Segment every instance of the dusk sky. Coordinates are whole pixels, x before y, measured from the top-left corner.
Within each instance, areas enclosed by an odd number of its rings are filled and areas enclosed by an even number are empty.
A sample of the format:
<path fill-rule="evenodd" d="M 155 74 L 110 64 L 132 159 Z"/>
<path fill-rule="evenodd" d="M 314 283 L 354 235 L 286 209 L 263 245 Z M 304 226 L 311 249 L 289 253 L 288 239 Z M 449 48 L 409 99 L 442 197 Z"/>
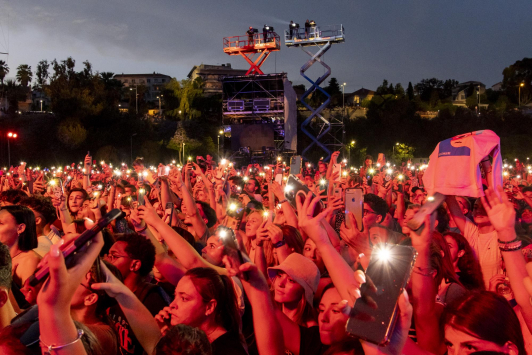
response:
<path fill-rule="evenodd" d="M 223 54 L 222 39 L 227 36 L 244 35 L 249 25 L 261 29 L 265 23 L 274 26 L 277 33 L 283 33 L 291 19 L 303 25 L 307 18 L 315 20 L 317 25 L 344 24 L 347 42 L 333 46 L 324 59 L 332 67 L 332 76 L 347 84 L 346 93 L 362 88 L 375 89 L 385 79 L 394 84 L 400 82 L 406 88 L 410 80 L 414 84 L 424 78 L 455 79 L 460 81 L 479 80 L 489 87 L 502 79 L 502 69 L 518 60 L 531 56 L 532 1 L 483 0 L 479 1 L 379 0 L 329 0 L 285 1 L 203 0 L 194 1 L 164 0 L 86 0 L 82 1 L 50 0 L 0 0 L 0 52 L 9 51 L 9 56 L 0 55 L 0 59 L 7 61 L 11 71 L 7 78 L 14 78 L 18 64 L 29 64 L 34 71 L 39 59 L 65 59 L 70 55 L 76 60 L 78 71 L 85 60 L 91 61 L 94 70 L 118 73 L 148 73 L 156 71 L 183 80 L 194 65 L 231 63 L 234 68 L 248 69 L 244 58 Z M 298 73 L 308 56 L 297 48 L 288 48 L 283 45 L 280 52 L 271 55 L 262 68 L 266 73 L 285 72 L 295 84 L 306 83 Z M 315 69 L 314 75 L 322 74 L 324 69 Z"/>

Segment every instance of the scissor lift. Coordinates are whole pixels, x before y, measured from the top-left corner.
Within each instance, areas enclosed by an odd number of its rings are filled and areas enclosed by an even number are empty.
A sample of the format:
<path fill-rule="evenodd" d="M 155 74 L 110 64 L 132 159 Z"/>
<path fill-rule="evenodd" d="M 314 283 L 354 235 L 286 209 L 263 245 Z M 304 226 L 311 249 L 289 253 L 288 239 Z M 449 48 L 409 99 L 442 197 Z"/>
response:
<path fill-rule="evenodd" d="M 327 154 L 325 160 L 329 159 L 332 153 L 331 149 L 339 150 L 343 145 L 342 138 L 338 138 L 340 131 L 343 135 L 344 129 L 343 117 L 342 120 L 331 118 L 331 122 L 320 114 L 328 105 L 330 101 L 330 95 L 319 86 L 331 73 L 330 67 L 320 58 L 331 48 L 332 44 L 343 43 L 345 40 L 343 25 L 331 25 L 322 27 L 313 26 L 308 29 L 302 28 L 293 28 L 285 31 L 285 45 L 288 47 L 299 47 L 311 57 L 300 69 L 300 74 L 313 85 L 301 96 L 300 101 L 312 114 L 301 124 L 301 130 L 312 139 L 312 143 L 305 148 L 302 153 L 303 157 L 311 149 L 314 144 L 318 146 Z M 314 109 L 303 100 L 316 90 L 320 90 L 326 97 L 325 102 L 320 106 Z M 319 62 L 327 71 L 315 81 L 311 80 L 305 73 L 315 62 Z M 317 117 L 319 119 L 318 124 L 317 135 L 314 131 L 311 126 L 312 120 Z M 305 47 L 316 46 L 320 49 L 314 54 Z"/>
<path fill-rule="evenodd" d="M 252 39 L 247 35 L 243 36 L 224 37 L 223 42 L 223 51 L 229 55 L 241 55 L 250 64 L 250 68 L 245 75 L 258 74 L 264 74 L 260 68 L 265 61 L 272 52 L 280 50 L 281 41 L 279 35 L 272 31 L 267 33 L 266 40 L 264 37 L 263 33 L 254 33 Z"/>

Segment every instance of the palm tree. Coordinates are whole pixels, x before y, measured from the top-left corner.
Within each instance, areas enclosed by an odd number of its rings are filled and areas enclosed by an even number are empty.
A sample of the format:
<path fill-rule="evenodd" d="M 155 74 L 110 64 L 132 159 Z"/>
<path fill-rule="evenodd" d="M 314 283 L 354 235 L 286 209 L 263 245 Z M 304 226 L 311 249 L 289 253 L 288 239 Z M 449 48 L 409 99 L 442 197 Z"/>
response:
<path fill-rule="evenodd" d="M 27 87 L 29 82 L 31 82 L 32 78 L 33 75 L 31 70 L 31 66 L 30 66 L 26 64 L 22 64 L 18 66 L 17 70 L 16 79 L 20 82 L 22 87 Z"/>
<path fill-rule="evenodd" d="M 5 77 L 9 72 L 9 67 L 8 67 L 6 62 L 2 60 L 0 60 L 0 82 L 2 85 L 3 87 Z"/>

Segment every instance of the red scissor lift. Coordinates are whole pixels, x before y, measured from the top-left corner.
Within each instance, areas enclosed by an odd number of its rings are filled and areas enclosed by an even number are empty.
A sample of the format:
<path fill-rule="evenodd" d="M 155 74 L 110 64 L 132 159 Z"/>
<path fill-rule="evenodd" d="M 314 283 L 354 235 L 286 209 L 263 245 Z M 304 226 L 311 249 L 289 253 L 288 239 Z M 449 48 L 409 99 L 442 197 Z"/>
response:
<path fill-rule="evenodd" d="M 241 36 L 225 37 L 223 40 L 223 51 L 229 55 L 241 55 L 250 64 L 250 68 L 245 75 L 256 74 L 264 74 L 260 68 L 265 61 L 272 52 L 280 50 L 281 41 L 279 35 L 272 31 L 267 33 L 266 40 L 264 37 L 263 33 L 254 33 L 252 41 L 247 35 Z"/>

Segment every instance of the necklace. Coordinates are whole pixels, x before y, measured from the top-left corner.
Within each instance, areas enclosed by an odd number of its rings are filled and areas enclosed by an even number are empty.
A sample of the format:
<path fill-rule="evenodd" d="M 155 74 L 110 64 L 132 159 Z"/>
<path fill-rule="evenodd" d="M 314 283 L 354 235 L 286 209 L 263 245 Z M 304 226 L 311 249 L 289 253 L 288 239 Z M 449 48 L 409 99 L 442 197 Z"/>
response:
<path fill-rule="evenodd" d="M 14 259 L 22 253 L 25 251 L 19 251 L 16 255 L 12 257 L 12 261 Z"/>

